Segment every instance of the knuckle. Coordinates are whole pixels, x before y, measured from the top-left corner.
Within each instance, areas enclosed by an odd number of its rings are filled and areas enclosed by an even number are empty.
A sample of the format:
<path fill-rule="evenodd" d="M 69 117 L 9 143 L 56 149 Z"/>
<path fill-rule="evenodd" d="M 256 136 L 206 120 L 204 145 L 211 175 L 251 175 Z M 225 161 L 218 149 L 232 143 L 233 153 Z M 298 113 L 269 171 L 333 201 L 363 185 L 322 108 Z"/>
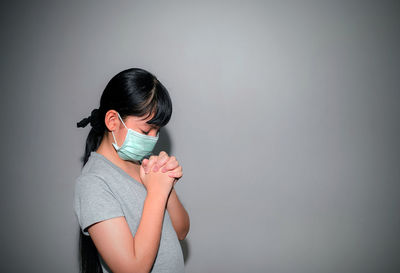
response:
<path fill-rule="evenodd" d="M 170 168 L 175 168 L 176 166 L 176 165 L 173 161 L 169 161 L 171 162 L 168 162 L 167 166 Z"/>
<path fill-rule="evenodd" d="M 159 167 L 163 166 L 164 164 L 163 160 L 160 160 L 156 162 L 156 165 Z"/>

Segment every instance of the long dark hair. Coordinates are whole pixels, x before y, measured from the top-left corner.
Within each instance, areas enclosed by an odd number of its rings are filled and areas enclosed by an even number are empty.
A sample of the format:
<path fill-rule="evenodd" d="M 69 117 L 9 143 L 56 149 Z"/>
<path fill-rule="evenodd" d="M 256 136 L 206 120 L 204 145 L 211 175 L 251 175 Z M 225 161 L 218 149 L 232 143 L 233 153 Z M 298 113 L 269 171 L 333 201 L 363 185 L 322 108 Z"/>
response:
<path fill-rule="evenodd" d="M 172 103 L 168 91 L 154 75 L 144 69 L 136 68 L 131 68 L 122 71 L 115 75 L 107 84 L 101 96 L 99 108 L 92 111 L 90 116 L 77 123 L 77 127 L 85 127 L 90 122 L 91 128 L 86 141 L 85 151 L 81 159 L 83 168 L 88 160 L 91 152 L 97 150 L 105 134 L 109 131 L 105 125 L 105 114 L 112 109 L 117 111 L 123 120 L 128 116 L 148 117 L 155 111 L 154 117 L 146 123 L 158 125 L 161 128 L 168 123 L 172 114 Z M 97 250 L 90 236 L 85 236 L 79 226 L 79 258 L 80 272 L 85 273 L 98 273 L 102 272 Z"/>

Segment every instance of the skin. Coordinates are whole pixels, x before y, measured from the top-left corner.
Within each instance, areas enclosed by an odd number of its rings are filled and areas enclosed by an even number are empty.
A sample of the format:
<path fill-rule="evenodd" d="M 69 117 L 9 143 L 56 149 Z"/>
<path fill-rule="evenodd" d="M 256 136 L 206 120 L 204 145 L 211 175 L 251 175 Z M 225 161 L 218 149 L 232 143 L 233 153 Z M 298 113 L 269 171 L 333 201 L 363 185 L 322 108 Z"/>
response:
<path fill-rule="evenodd" d="M 120 120 L 116 111 L 110 109 L 105 116 L 105 123 L 109 131 L 105 133 L 102 141 L 96 152 L 104 156 L 146 187 L 147 193 L 143 208 L 142 217 L 134 237 L 131 233 L 125 217 L 117 217 L 98 222 L 89 227 L 88 231 L 98 251 L 112 271 L 118 273 L 149 272 L 154 262 L 159 246 L 165 209 L 167 209 L 179 240 L 183 240 L 189 231 L 190 223 L 188 214 L 180 201 L 174 188 L 175 183 L 182 177 L 182 168 L 174 156 L 169 156 L 164 150 L 157 156 L 153 155 L 148 159 L 143 160 L 141 166 L 137 163 L 121 159 L 112 145 L 114 141 L 111 131 L 113 131 L 118 145 L 121 146 L 127 134 L 127 130 Z M 127 117 L 124 122 L 127 127 L 140 133 L 156 136 L 159 128 L 145 122 L 153 118 L 154 113 L 147 118 L 132 116 Z"/>

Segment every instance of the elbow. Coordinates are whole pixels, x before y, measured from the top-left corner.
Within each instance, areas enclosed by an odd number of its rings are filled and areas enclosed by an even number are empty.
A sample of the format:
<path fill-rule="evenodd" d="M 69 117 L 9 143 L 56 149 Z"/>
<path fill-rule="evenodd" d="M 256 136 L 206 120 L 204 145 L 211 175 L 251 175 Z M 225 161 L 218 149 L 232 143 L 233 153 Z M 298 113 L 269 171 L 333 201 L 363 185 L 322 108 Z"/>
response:
<path fill-rule="evenodd" d="M 188 222 L 184 229 L 183 229 L 178 233 L 177 234 L 178 239 L 181 241 L 185 239 L 188 233 L 190 228 L 190 225 L 189 220 Z"/>
<path fill-rule="evenodd" d="M 183 233 L 182 231 L 179 235 L 178 233 L 178 239 L 181 241 L 185 239 L 188 232 Z"/>

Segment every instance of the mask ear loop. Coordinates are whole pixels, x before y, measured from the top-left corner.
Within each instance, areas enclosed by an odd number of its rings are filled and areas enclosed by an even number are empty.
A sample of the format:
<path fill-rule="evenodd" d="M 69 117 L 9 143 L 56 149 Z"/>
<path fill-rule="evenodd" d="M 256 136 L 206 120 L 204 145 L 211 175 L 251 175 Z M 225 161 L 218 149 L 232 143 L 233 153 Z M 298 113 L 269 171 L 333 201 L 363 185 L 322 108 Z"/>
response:
<path fill-rule="evenodd" d="M 117 112 L 118 115 L 121 121 L 125 127 L 127 130 L 128 128 L 123 121 L 119 113 Z"/>
<path fill-rule="evenodd" d="M 112 130 L 112 135 L 114 139 L 114 142 L 116 142 L 112 144 L 115 144 L 118 148 L 119 146 L 118 145 L 115 137 L 113 132 Z"/>
<path fill-rule="evenodd" d="M 128 129 L 124 122 L 123 121 L 119 113 L 117 111 L 117 113 L 119 117 L 119 118 L 125 127 L 127 129 Z M 112 133 L 116 146 L 119 147 L 118 145 L 115 137 L 113 131 L 112 132 Z"/>

